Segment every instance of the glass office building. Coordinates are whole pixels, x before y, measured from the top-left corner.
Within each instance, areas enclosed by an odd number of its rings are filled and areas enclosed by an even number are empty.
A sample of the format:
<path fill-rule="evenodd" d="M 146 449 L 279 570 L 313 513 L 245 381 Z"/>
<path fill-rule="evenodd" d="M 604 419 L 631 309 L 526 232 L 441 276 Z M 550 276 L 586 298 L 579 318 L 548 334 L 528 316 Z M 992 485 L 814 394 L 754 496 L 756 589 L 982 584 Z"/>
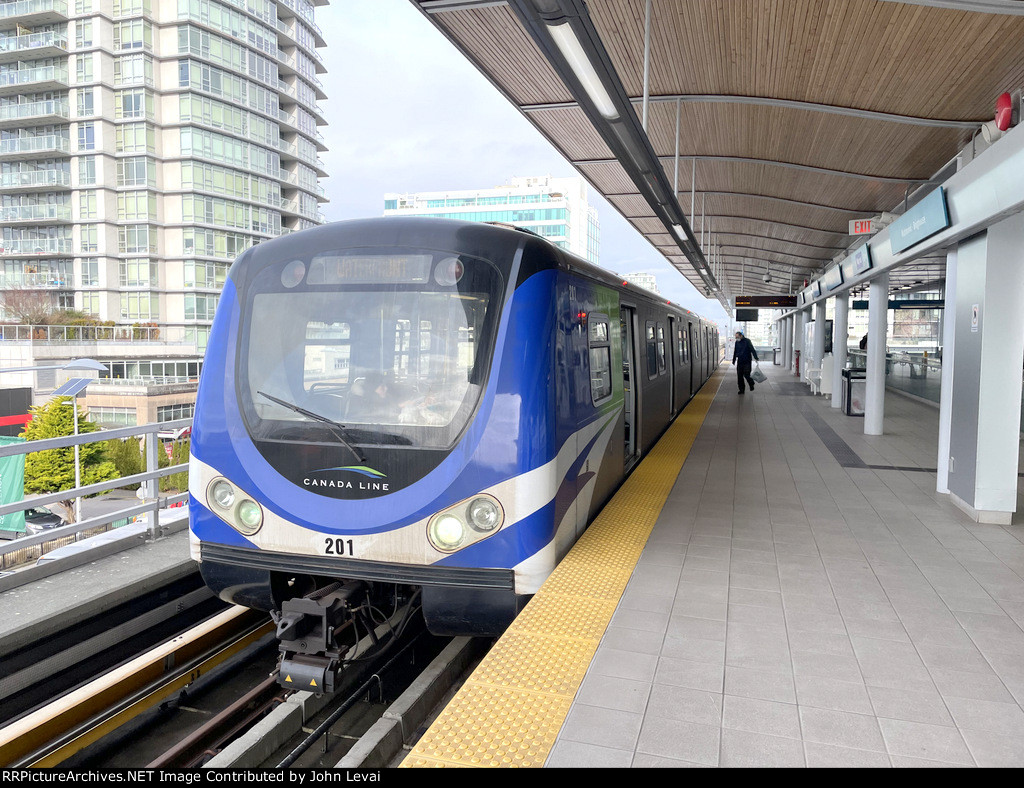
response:
<path fill-rule="evenodd" d="M 596 209 L 589 206 L 587 184 L 580 178 L 555 178 L 543 176 L 512 178 L 508 184 L 489 189 L 405 194 L 388 193 L 384 198 L 384 216 L 407 215 L 515 224 L 545 237 L 561 247 L 593 263 L 598 264 L 599 227 Z"/>

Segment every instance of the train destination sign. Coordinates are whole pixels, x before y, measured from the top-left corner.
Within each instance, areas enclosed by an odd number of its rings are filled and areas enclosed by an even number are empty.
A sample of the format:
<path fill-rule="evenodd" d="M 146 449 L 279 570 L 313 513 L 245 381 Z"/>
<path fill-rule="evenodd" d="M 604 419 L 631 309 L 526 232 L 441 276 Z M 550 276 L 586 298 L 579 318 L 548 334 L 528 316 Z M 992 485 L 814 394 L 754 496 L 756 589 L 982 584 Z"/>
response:
<path fill-rule="evenodd" d="M 742 307 L 765 308 L 792 308 L 797 306 L 797 297 L 794 295 L 754 295 L 750 296 L 736 296 L 734 306 L 738 308 Z"/>
<path fill-rule="evenodd" d="M 939 187 L 893 222 L 889 229 L 890 244 L 893 255 L 899 253 L 950 226 L 950 222 L 944 189 Z"/>
<path fill-rule="evenodd" d="M 429 280 L 433 254 L 347 254 L 342 252 L 317 255 L 311 262 L 307 283 L 311 285 L 361 284 L 385 281 L 407 283 L 423 283 Z"/>

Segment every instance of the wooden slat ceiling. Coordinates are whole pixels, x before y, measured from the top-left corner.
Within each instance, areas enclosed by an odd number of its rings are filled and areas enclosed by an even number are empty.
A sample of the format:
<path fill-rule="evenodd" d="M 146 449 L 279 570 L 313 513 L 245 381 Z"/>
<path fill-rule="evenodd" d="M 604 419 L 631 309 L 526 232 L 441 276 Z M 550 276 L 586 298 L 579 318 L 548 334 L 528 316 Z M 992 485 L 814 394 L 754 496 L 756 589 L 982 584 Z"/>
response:
<path fill-rule="evenodd" d="M 792 276 L 798 284 L 850 245 L 848 219 L 898 209 L 909 189 L 931 177 L 971 140 L 973 128 L 918 125 L 791 106 L 692 100 L 694 96 L 727 96 L 785 100 L 933 120 L 981 123 L 991 118 L 996 95 L 1024 83 L 1024 18 L 881 0 L 653 0 L 648 135 L 671 184 L 675 171 L 677 96 L 688 97 L 679 102 L 679 203 L 699 241 L 704 210 L 705 254 L 710 259 L 711 232 L 719 249 L 726 289 L 732 292 L 786 292 Z M 701 281 L 668 233 L 508 6 L 497 5 L 432 14 L 430 18 L 628 220 L 696 286 Z M 643 95 L 644 0 L 588 0 L 589 14 L 628 96 Z M 944 264 L 939 258 L 901 269 L 892 276 L 893 289 L 944 277 Z M 691 216 L 691 178 L 695 176 L 696 198 Z M 766 265 L 774 278 L 770 285 L 762 282 Z"/>

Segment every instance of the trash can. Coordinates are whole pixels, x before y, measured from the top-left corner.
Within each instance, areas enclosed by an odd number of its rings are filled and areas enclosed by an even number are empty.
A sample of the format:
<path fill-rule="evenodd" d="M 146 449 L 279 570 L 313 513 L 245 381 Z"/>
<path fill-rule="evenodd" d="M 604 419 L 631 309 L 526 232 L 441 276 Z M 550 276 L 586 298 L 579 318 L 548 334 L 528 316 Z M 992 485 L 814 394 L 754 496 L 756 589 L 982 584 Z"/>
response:
<path fill-rule="evenodd" d="M 842 370 L 843 383 L 842 394 L 842 411 L 849 416 L 864 417 L 864 403 L 866 392 L 866 368 L 848 368 Z"/>
<path fill-rule="evenodd" d="M 782 352 L 782 348 L 774 347 L 773 350 L 773 365 L 781 365 L 781 361 L 779 359 L 780 355 Z"/>

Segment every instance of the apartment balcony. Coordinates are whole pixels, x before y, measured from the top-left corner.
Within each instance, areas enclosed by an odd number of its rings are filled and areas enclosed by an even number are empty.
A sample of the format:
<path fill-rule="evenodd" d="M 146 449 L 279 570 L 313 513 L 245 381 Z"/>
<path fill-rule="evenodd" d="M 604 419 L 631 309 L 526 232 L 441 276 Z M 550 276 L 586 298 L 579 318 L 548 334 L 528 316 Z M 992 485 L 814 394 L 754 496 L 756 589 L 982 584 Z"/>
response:
<path fill-rule="evenodd" d="M 281 45 L 287 47 L 298 46 L 318 64 L 317 69 L 319 74 L 326 70 L 322 63 L 322 57 L 315 47 L 327 45 L 320 34 L 311 30 L 315 42 L 312 46 L 300 39 L 293 20 L 284 20 L 279 18 L 276 24 L 277 30 L 286 39 Z"/>
<path fill-rule="evenodd" d="M 52 344 L 56 345 L 93 343 L 102 345 L 115 343 L 175 345 L 181 345 L 190 355 L 195 353 L 195 343 L 189 341 L 186 331 L 183 327 L 169 326 L 61 326 L 17 325 L 0 324 L 0 340 L 4 341 L 37 344 Z M 112 355 L 119 355 L 120 351 L 112 351 Z"/>
<path fill-rule="evenodd" d="M 315 209 L 309 209 L 303 208 L 300 200 L 296 199 L 282 201 L 281 211 L 283 219 L 292 216 L 297 216 L 306 218 L 315 221 L 324 222 L 325 218 L 323 214 Z"/>
<path fill-rule="evenodd" d="M 73 244 L 71 238 L 29 238 L 25 239 L 0 239 L 0 257 L 6 258 L 15 257 L 31 257 L 72 255 L 73 251 Z"/>
<path fill-rule="evenodd" d="M 0 157 L 5 160 L 18 159 L 35 159 L 70 153 L 70 142 L 67 138 L 56 135 L 43 135 L 41 136 L 27 136 L 0 140 Z"/>
<path fill-rule="evenodd" d="M 28 204 L 30 205 L 7 206 L 0 206 L 0 223 L 7 224 L 29 223 L 34 224 L 51 224 L 71 221 L 71 210 L 70 205 L 62 204 Z"/>
<path fill-rule="evenodd" d="M 278 176 L 279 180 L 291 185 L 293 187 L 298 187 L 298 177 L 297 173 L 291 172 L 281 168 Z"/>
<path fill-rule="evenodd" d="M 27 26 L 54 23 L 68 20 L 68 3 L 64 0 L 15 0 L 15 2 L 0 3 L 0 21 L 10 20 L 15 21 Z"/>
<path fill-rule="evenodd" d="M 58 290 L 74 290 L 74 285 L 70 278 L 54 273 L 5 273 L 0 273 L 0 288 L 9 289 L 35 289 Z"/>
<path fill-rule="evenodd" d="M 70 119 L 70 109 L 67 101 L 47 100 L 25 103 L 0 105 L 0 128 L 33 125 L 42 125 L 65 122 Z"/>
<path fill-rule="evenodd" d="M 19 60 L 32 60 L 36 59 L 60 57 L 67 54 L 67 36 L 52 31 L 27 34 L 0 39 L 0 63 L 15 62 Z"/>
<path fill-rule="evenodd" d="M 30 92 L 35 93 L 56 90 L 66 90 L 70 84 L 67 69 L 55 66 L 46 66 L 42 67 L 21 69 L 0 73 L 0 95 L 11 95 Z"/>
<path fill-rule="evenodd" d="M 70 172 L 61 170 L 29 170 L 21 172 L 0 172 L 0 190 L 39 191 L 46 191 L 71 188 L 71 177 Z"/>
<path fill-rule="evenodd" d="M 309 27 L 316 36 L 322 40 L 322 32 L 318 25 L 314 22 L 314 17 L 312 8 L 308 8 L 303 4 L 295 0 L 278 0 L 295 14 L 303 23 Z M 327 3 L 320 3 L 321 6 Z"/>

